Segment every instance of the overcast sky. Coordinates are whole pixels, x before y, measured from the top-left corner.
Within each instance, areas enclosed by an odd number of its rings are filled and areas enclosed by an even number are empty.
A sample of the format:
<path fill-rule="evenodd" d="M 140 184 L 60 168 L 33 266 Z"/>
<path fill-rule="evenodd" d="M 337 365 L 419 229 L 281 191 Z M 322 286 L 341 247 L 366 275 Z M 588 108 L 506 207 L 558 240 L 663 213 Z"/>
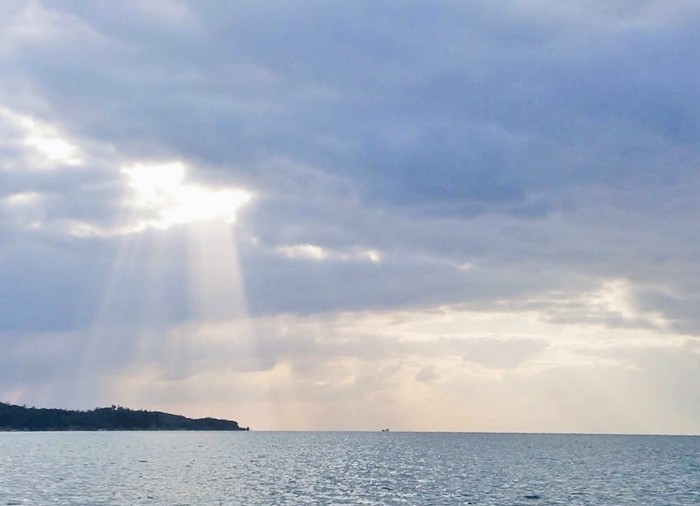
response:
<path fill-rule="evenodd" d="M 695 0 L 311 1 L 17 1 L 0 7 L 0 401 L 22 404 L 83 409 L 112 404 L 198 416 L 228 417 L 257 429 L 302 429 L 700 433 L 700 65 L 700 6 Z"/>

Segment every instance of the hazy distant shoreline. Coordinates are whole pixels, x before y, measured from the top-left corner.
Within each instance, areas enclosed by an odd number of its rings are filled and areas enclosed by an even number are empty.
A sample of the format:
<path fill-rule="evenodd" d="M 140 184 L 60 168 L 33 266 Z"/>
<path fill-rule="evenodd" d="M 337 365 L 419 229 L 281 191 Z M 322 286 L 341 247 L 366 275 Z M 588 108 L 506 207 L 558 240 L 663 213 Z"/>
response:
<path fill-rule="evenodd" d="M 86 411 L 68 410 L 57 408 L 42 408 L 19 406 L 0 402 L 0 431 L 104 431 L 162 430 L 205 430 L 228 431 L 247 431 L 249 427 L 240 427 L 236 421 L 206 417 L 207 418 L 194 419 L 179 415 L 156 411 L 134 410 L 118 406 L 114 406 Z"/>

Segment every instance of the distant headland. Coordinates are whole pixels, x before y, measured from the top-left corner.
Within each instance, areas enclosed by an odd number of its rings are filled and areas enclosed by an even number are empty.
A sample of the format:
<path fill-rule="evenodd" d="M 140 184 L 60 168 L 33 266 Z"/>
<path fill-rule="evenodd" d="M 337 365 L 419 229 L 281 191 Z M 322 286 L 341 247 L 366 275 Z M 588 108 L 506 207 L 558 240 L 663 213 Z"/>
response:
<path fill-rule="evenodd" d="M 155 411 L 133 410 L 119 406 L 114 406 L 86 411 L 41 408 L 20 406 L 0 402 L 0 431 L 87 431 L 110 430 L 118 431 L 125 430 L 184 430 L 247 431 L 250 427 L 240 427 L 236 421 L 211 418 L 192 419 L 179 415 Z"/>

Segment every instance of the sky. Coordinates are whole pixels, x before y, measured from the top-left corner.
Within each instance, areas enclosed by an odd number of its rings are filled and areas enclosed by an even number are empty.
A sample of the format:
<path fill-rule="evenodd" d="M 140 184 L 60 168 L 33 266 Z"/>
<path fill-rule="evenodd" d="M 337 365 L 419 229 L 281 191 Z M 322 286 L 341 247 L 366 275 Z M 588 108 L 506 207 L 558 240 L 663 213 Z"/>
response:
<path fill-rule="evenodd" d="M 377 430 L 700 434 L 700 67 L 694 63 L 700 48 L 700 5 L 694 0 L 327 1 L 16 1 L 0 5 L 0 400 L 17 404 L 83 409 L 112 405 L 234 419 L 255 430 Z"/>

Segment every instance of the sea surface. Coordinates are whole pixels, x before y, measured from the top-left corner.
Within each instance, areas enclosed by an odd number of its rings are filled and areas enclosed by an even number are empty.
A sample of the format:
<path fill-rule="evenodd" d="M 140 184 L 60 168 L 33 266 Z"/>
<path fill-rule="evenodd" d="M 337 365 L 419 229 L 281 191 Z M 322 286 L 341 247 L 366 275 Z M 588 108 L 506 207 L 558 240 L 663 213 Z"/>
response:
<path fill-rule="evenodd" d="M 305 504 L 364 505 L 700 505 L 700 437 L 496 434 L 318 432 L 0 432 L 0 505 L 301 505 Z"/>

